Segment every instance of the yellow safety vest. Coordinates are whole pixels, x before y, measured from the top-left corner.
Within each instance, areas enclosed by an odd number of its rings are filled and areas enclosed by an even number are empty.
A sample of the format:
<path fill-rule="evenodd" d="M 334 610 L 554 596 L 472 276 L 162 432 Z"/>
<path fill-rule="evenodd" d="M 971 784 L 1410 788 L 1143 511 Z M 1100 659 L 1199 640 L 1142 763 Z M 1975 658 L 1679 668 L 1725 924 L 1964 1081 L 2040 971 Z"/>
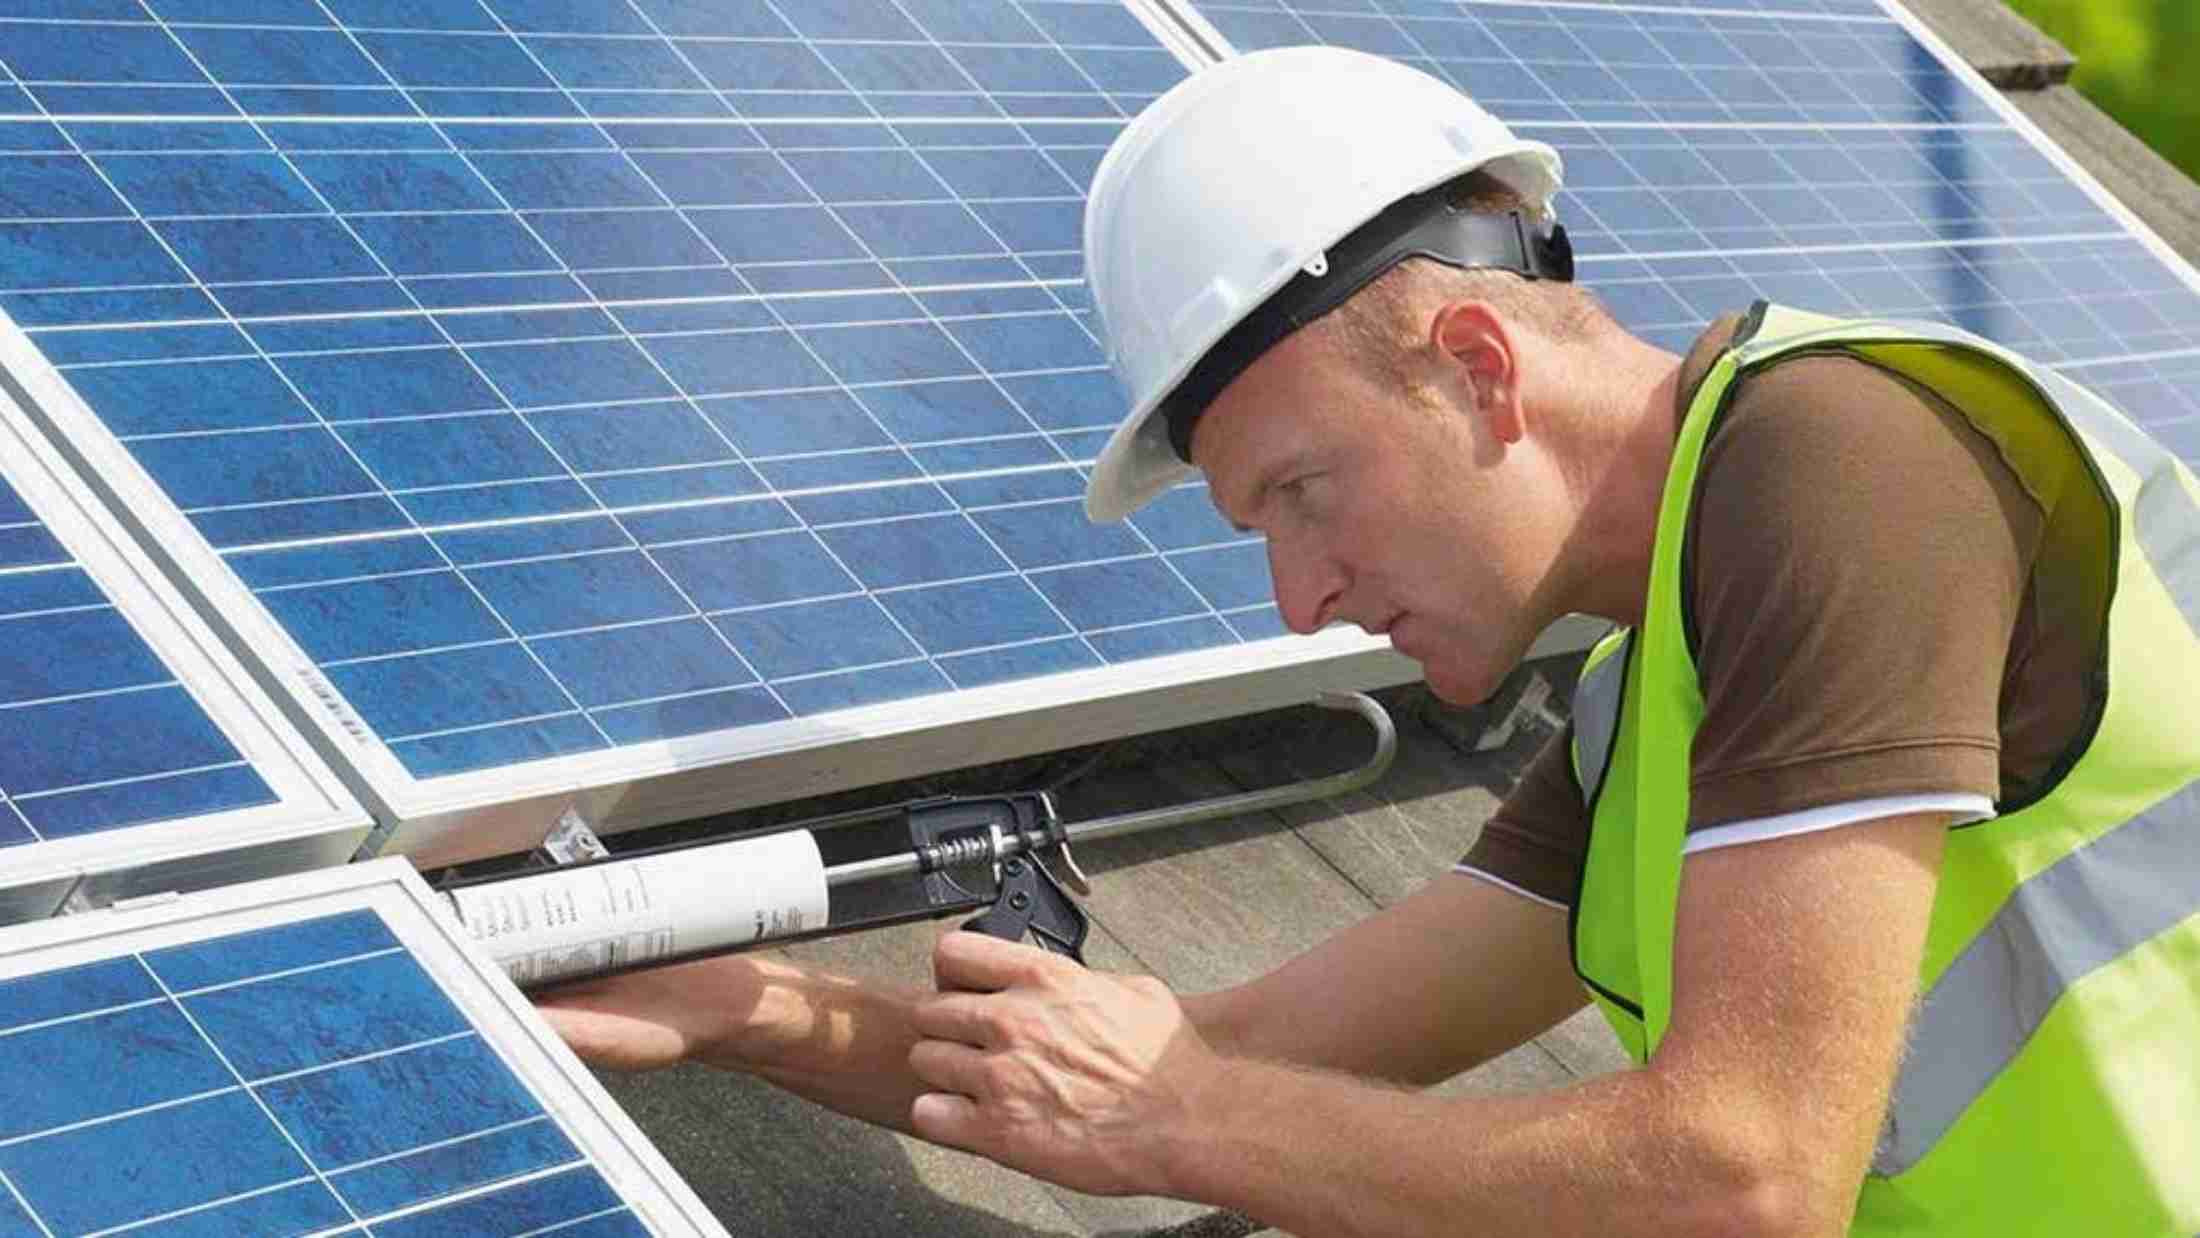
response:
<path fill-rule="evenodd" d="M 1684 623 L 1683 548 L 1704 445 L 1741 377 L 1799 353 L 1850 354 L 1916 381 L 1945 399 L 1995 444 L 2047 516 L 2036 574 L 2047 622 L 2083 626 L 2098 653 L 2081 736 L 2037 785 L 1998 805 L 1995 819 L 1951 830 L 1929 929 L 1917 1015 L 1851 1234 L 2191 1238 L 2200 1233 L 2200 487 L 2192 472 L 2099 397 L 1982 339 L 1951 328 L 1911 322 L 1845 321 L 1760 305 L 1702 383 L 1684 418 L 1664 490 L 1641 628 L 1616 630 L 1592 651 L 1575 694 L 1573 764 L 1591 810 L 1592 837 L 1572 929 L 1575 967 L 1636 1061 L 1648 1062 L 1671 1019 L 1674 924 L 1689 800 L 1689 755 L 1705 709 Z"/>

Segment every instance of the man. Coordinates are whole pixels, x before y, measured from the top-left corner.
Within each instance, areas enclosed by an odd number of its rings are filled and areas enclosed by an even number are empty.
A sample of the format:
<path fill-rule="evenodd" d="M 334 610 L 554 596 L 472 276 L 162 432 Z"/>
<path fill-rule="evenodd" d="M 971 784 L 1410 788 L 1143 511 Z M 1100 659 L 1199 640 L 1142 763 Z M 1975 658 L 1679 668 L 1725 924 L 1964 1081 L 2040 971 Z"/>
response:
<path fill-rule="evenodd" d="M 1087 510 L 1114 519 L 1198 466 L 1224 516 L 1267 539 L 1278 606 L 1297 632 L 1345 621 L 1388 636 L 1449 700 L 1484 698 L 1550 620 L 1578 610 L 1626 625 L 1592 655 L 1565 741 L 1541 756 L 1457 872 L 1244 987 L 1180 1000 L 1154 981 L 1092 974 L 1030 948 L 952 932 L 938 943 L 934 994 L 883 992 L 747 957 L 638 976 L 555 998 L 549 1015 L 587 1058 L 626 1068 L 693 1058 L 747 1070 L 838 1107 L 1087 1191 L 1167 1194 L 1236 1208 L 1296 1234 L 2177 1234 L 2200 1227 L 2200 621 L 2200 484 L 2102 403 L 2056 377 L 1935 327 L 1840 324 L 1766 307 L 1716 323 L 1684 359 L 1632 338 L 1571 282 L 1571 256 L 1548 211 L 1560 164 L 1437 81 L 1381 59 L 1325 48 L 1246 56 L 1180 85 L 1132 124 L 1097 173 L 1087 218 L 1088 277 L 1134 409 L 1094 470 Z M 1579 1009 L 1587 985 L 1639 1066 L 1546 1095 L 1437 1099 L 1407 1092 L 1493 1057 Z"/>

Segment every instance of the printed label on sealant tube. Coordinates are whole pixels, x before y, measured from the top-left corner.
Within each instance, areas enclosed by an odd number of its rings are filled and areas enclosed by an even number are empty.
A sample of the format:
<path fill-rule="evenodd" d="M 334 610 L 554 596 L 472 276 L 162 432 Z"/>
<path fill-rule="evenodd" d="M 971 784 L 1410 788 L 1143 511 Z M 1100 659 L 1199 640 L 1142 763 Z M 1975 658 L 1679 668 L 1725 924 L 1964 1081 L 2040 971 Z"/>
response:
<path fill-rule="evenodd" d="M 568 872 L 551 872 L 453 891 L 446 895 L 469 935 L 518 985 L 529 985 L 600 972 L 680 954 L 725 948 L 823 927 L 827 917 L 828 895 L 823 863 L 811 832 L 788 832 L 628 860 L 594 864 Z"/>

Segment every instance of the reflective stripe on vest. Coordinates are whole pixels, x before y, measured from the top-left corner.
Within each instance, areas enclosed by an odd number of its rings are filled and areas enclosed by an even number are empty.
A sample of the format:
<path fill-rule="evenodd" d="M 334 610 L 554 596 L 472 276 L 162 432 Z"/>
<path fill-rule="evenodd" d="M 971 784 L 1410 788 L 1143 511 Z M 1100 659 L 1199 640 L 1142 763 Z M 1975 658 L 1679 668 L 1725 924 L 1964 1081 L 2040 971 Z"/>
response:
<path fill-rule="evenodd" d="M 2168 587 L 2193 631 L 2200 634 L 2200 520 L 2194 515 L 2200 500 L 2189 484 L 2192 478 L 2165 449 L 2087 391 L 2056 372 L 2042 371 L 2049 394 L 2084 433 L 2100 441 L 2143 477 L 2132 511 L 2140 546 L 2156 573 Z"/>
<path fill-rule="evenodd" d="M 2024 883 L 1989 925 L 1933 985 L 1915 1022 L 1873 1165 L 1874 1173 L 1890 1177 L 1912 1168 L 2017 1055 L 2071 985 L 2194 915 L 2200 884 L 2200 784 L 2195 782 Z"/>
<path fill-rule="evenodd" d="M 1619 722 L 1619 712 L 1632 634 L 1622 628 L 1602 639 L 1585 663 L 1574 691 L 1571 716 L 1575 727 L 1574 750 L 1575 773 L 1586 804 L 1594 804 L 1606 773 Z"/>
<path fill-rule="evenodd" d="M 1576 917 L 1576 966 L 1632 1054 L 1649 1059 L 1670 1016 L 1671 932 L 1687 807 L 1685 764 L 1703 708 L 1681 626 L 1681 544 L 1707 430 L 1742 373 L 1800 351 L 1847 351 L 1935 389 L 1993 441 L 2048 513 L 2039 569 L 2062 600 L 2058 618 L 2096 636 L 2102 653 L 2090 730 L 2046 787 L 2002 807 L 1999 819 L 1950 832 L 1921 977 L 1922 1001 L 1852 1233 L 1863 1234 L 2083 1233 L 2187 1237 L 2200 1227 L 2200 547 L 2200 486 L 2182 465 L 2092 393 L 1959 331 L 1922 324 L 1847 323 L 1769 309 L 1762 329 L 1715 365 L 1686 417 L 1667 488 L 1643 629 L 1603 641 L 1575 691 L 1575 769 L 1594 816 L 1590 856 Z"/>

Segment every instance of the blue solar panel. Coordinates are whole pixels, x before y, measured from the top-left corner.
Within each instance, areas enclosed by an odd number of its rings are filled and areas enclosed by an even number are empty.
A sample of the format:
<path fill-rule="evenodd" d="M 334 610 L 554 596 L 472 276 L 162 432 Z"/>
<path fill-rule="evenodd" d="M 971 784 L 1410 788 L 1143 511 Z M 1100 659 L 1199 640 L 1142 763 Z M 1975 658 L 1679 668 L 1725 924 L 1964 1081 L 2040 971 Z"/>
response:
<path fill-rule="evenodd" d="M 1077 512 L 1086 467 L 1122 409 L 1088 320 L 1078 249 L 1084 185 L 1124 120 L 1186 71 L 1130 11 L 1090 0 L 635 0 L 631 3 L 86 0 L 51 21 L 0 17 L 1 110 L 0 305 L 411 777 L 429 778 L 1276 635 L 1261 550 L 1196 502 L 1170 503 L 1127 527 L 1093 528 Z"/>
<path fill-rule="evenodd" d="M 629 0 L 625 3 L 85 0 L 60 11 L 0 10 L 0 306 L 158 489 L 140 513 L 201 576 L 220 608 L 262 614 L 296 651 L 251 642 L 283 679 L 327 694 L 406 778 L 430 780 L 704 732 L 740 732 L 860 706 L 1278 636 L 1261 546 L 1219 522 L 1198 487 L 1177 490 L 1124 526 L 1089 526 L 1076 508 L 1086 467 L 1122 407 L 1091 330 L 1077 252 L 1083 187 L 1125 118 L 1185 70 L 1127 8 L 1072 0 Z M 1448 77 L 1569 158 L 1568 218 L 1590 280 L 1629 325 L 1668 347 L 1759 294 L 1820 310 L 1942 316 L 2100 381 L 2172 443 L 2196 437 L 2177 366 L 2200 349 L 2195 288 L 1876 0 L 1550 5 L 1442 0 L 1237 0 L 1199 10 L 1240 48 L 1327 40 L 1394 55 Z"/>
<path fill-rule="evenodd" d="M 2200 285 L 2081 188 L 2029 130 L 2014 124 L 1877 0 L 1558 5 L 1454 0 L 1207 0 L 1196 7 L 1239 50 L 1319 41 L 1389 54 L 1446 78 L 1566 158 L 1568 189 L 1559 206 L 1581 256 L 1581 276 L 1631 329 L 1666 347 L 1683 350 L 1712 318 L 1762 297 L 1821 312 L 1950 320 L 2099 387 L 2190 461 L 2200 462 L 2200 411 L 2192 394 L 2200 361 Z"/>
<path fill-rule="evenodd" d="M 267 699 L 103 506 L 84 491 L 62 452 L 30 422 L 12 382 L 0 394 L 0 924 L 47 916 L 72 895 L 90 904 L 341 862 L 354 852 L 369 828 L 367 816 L 298 734 L 284 727 Z M 20 344 L 0 337 L 0 350 Z"/>
<path fill-rule="evenodd" d="M 275 792 L 101 586 L 9 483 L 0 458 L 0 648 L 7 652 L 0 660 L 0 850 L 154 822 L 273 804 Z"/>
<path fill-rule="evenodd" d="M 427 961 L 443 952 L 396 932 L 377 905 L 327 911 L 352 899 L 311 898 L 274 924 L 235 931 L 254 911 L 193 916 L 211 925 L 53 945 L 0 935 L 0 1172 L 0 1235 L 48 1238 L 95 1233 L 207 1235 L 655 1234 L 674 1216 L 696 1217 L 694 1201 L 642 1191 L 654 1172 L 629 1164 L 607 1172 L 597 1119 L 537 1069 L 517 1067 L 509 1018 L 483 1021 L 478 997 L 461 998 Z"/>

